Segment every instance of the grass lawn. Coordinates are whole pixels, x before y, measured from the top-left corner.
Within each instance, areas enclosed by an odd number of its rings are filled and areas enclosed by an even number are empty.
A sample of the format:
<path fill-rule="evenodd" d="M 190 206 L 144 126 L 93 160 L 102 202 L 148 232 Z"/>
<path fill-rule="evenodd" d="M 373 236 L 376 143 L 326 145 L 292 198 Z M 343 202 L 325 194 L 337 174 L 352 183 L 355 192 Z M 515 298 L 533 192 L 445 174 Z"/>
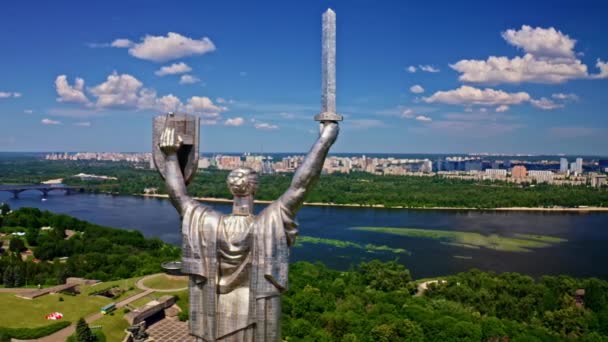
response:
<path fill-rule="evenodd" d="M 567 241 L 567 240 L 549 236 L 522 234 L 517 234 L 513 237 L 500 236 L 495 234 L 487 235 L 471 232 L 434 230 L 425 229 L 403 228 L 379 227 L 354 227 L 353 230 L 367 231 L 414 237 L 436 239 L 444 243 L 459 247 L 470 248 L 485 248 L 509 252 L 530 252 L 532 248 L 537 248 L 548 247 L 554 244 Z"/>
<path fill-rule="evenodd" d="M 120 341 L 124 338 L 125 334 L 124 330 L 128 327 L 128 324 L 124 317 L 123 307 L 113 312 L 114 315 L 110 314 L 104 316 L 98 320 L 90 324 L 91 327 L 100 326 L 102 331 L 106 337 L 106 341 Z"/>
<path fill-rule="evenodd" d="M 92 292 L 99 291 L 99 290 L 108 289 L 113 286 L 117 285 L 121 288 L 127 290 L 132 287 L 134 291 L 138 288 L 134 284 L 143 277 L 137 277 L 135 278 L 123 279 L 111 281 L 104 281 L 104 282 L 92 285 L 88 285 L 80 286 L 80 292 L 87 295 Z M 131 292 L 129 293 L 134 294 L 141 292 L 141 290 L 137 291 Z"/>
<path fill-rule="evenodd" d="M 24 327 L 30 328 L 44 326 L 54 322 L 45 319 L 45 316 L 53 312 L 60 312 L 64 314 L 64 319 L 74 323 L 81 317 L 85 317 L 96 312 L 103 306 L 123 299 L 143 291 L 135 287 L 135 282 L 141 277 L 101 283 L 94 286 L 79 286 L 81 294 L 75 296 L 60 294 L 54 294 L 46 295 L 30 300 L 17 297 L 11 293 L 0 293 L 0 307 L 10 309 L 10 314 L 3 316 L 0 322 L 1 327 L 19 328 Z M 101 296 L 89 296 L 89 293 L 99 290 L 108 288 L 114 285 L 118 285 L 122 288 L 126 289 L 133 288 L 115 299 L 111 299 Z M 64 301 L 59 301 L 60 296 Z"/>
<path fill-rule="evenodd" d="M 87 296 L 82 294 L 75 296 L 57 294 L 44 296 L 30 300 L 16 297 L 13 293 L 0 293 L 0 307 L 7 309 L 7 314 L 2 316 L 0 326 L 5 327 L 16 328 L 25 327 L 30 328 L 48 325 L 55 321 L 46 320 L 45 316 L 53 312 L 60 312 L 64 315 L 63 319 L 75 323 L 80 317 L 84 317 L 99 310 L 103 306 L 111 302 L 110 299 L 98 296 Z M 64 301 L 59 301 L 60 296 Z"/>
<path fill-rule="evenodd" d="M 177 276 L 169 276 L 165 274 L 160 274 L 158 275 L 144 280 L 143 284 L 151 289 L 165 290 L 182 289 L 188 286 L 188 276 L 175 277 Z"/>

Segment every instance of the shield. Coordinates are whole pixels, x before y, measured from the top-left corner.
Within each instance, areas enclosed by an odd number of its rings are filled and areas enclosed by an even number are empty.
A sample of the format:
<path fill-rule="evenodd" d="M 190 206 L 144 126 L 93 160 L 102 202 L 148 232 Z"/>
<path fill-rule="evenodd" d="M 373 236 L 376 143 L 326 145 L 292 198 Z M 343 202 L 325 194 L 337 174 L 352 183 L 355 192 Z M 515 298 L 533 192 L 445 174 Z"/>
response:
<path fill-rule="evenodd" d="M 165 178 L 165 156 L 159 147 L 160 138 L 164 129 L 170 127 L 175 128 L 175 133 L 181 137 L 183 141 L 182 145 L 177 153 L 180 166 L 186 185 L 190 183 L 194 176 L 198 167 L 199 151 L 199 136 L 200 118 L 189 114 L 178 114 L 170 113 L 165 115 L 161 115 L 154 118 L 153 127 L 153 137 L 152 156 L 155 166 L 164 180 Z"/>

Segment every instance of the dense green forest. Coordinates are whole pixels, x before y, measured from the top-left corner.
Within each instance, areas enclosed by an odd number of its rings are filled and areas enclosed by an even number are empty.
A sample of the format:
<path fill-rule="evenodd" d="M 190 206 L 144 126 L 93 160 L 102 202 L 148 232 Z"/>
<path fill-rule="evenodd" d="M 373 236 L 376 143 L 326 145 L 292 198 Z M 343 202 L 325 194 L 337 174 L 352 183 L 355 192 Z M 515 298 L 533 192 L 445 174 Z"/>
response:
<path fill-rule="evenodd" d="M 370 261 L 349 272 L 341 272 L 328 269 L 324 265 L 301 262 L 291 265 L 289 290 L 283 298 L 282 334 L 286 341 L 436 341 L 441 342 L 464 341 L 513 341 L 608 341 L 608 282 L 597 279 L 577 279 L 566 276 L 546 276 L 537 281 L 527 276 L 515 273 L 496 274 L 475 270 L 443 278 L 444 283 L 433 285 L 421 296 L 414 295 L 415 288 L 409 272 L 404 266 L 394 262 Z M 574 293 L 579 288 L 585 289 L 584 305 L 576 306 Z"/>
<path fill-rule="evenodd" d="M 17 287 L 27 285 L 50 285 L 63 283 L 67 277 L 83 277 L 105 281 L 132 277 L 161 271 L 160 263 L 180 257 L 180 248 L 165 243 L 157 238 L 146 239 L 140 232 L 99 226 L 62 214 L 56 214 L 34 208 L 22 208 L 0 217 L 0 233 L 6 234 L 8 245 L 5 241 L 0 257 L 0 285 L 7 287 Z M 33 258 L 23 259 L 19 253 L 29 248 L 33 251 Z M 25 236 L 21 237 L 12 235 L 15 232 L 25 232 Z M 41 227 L 53 227 L 42 231 Z M 66 232 L 74 233 L 69 238 Z"/>
<path fill-rule="evenodd" d="M 457 180 L 438 177 L 392 176 L 379 176 L 366 173 L 324 175 L 321 177 L 318 185 L 308 194 L 305 201 L 342 204 L 400 206 L 417 208 L 430 207 L 492 208 L 501 207 L 545 207 L 608 206 L 608 190 L 582 186 L 556 186 L 544 184 L 526 187 L 502 182 Z M 0 161 L 0 184 L 33 184 L 53 178 L 65 178 L 66 184 L 83 186 L 89 191 L 122 194 L 142 194 L 145 188 L 158 188 L 160 193 L 165 193 L 164 184 L 156 171 L 142 168 L 134 168 L 132 164 L 122 163 L 78 161 L 44 161 L 29 160 Z M 203 197 L 231 198 L 225 182 L 227 171 L 205 170 L 198 173 L 189 189 L 191 195 Z M 264 175 L 260 177 L 260 185 L 257 199 L 274 200 L 286 190 L 291 180 L 292 174 L 283 175 Z M 118 181 L 84 181 L 71 177 L 79 172 L 117 177 Z"/>

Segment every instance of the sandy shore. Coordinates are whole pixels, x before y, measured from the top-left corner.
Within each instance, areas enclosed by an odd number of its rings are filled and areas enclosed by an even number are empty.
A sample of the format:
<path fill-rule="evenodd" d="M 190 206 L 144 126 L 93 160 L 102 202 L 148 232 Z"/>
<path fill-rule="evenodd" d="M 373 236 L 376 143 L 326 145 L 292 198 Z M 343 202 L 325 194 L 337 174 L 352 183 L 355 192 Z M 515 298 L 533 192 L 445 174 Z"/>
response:
<path fill-rule="evenodd" d="M 478 209 L 480 208 L 454 207 L 407 207 L 403 206 L 391 207 L 387 207 L 383 205 L 371 205 L 349 204 L 321 203 L 317 202 L 305 202 L 304 205 L 309 206 L 347 207 L 366 208 L 378 208 L 401 209 L 424 210 L 467 210 L 490 211 L 530 211 L 553 212 L 608 212 L 608 207 L 592 207 L 566 208 L 522 207 L 510 207 L 488 208 Z M 205 202 L 232 203 L 232 199 L 228 199 L 207 197 L 192 197 L 197 200 Z M 168 198 L 168 195 L 164 194 L 143 194 L 142 197 L 164 198 Z M 260 204 L 268 204 L 273 201 L 261 200 L 255 200 L 255 203 Z"/>

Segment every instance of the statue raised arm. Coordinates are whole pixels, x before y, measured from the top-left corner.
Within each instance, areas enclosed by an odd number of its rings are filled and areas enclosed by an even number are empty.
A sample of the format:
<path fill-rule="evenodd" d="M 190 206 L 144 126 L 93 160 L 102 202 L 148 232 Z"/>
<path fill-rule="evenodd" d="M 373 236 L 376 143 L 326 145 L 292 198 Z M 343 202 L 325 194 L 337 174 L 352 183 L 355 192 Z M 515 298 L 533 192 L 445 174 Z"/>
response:
<path fill-rule="evenodd" d="M 286 192 L 278 199 L 286 208 L 295 213 L 301 206 L 307 193 L 318 179 L 321 173 L 325 159 L 330 148 L 336 140 L 339 132 L 339 126 L 337 122 L 328 121 L 320 123 L 320 133 L 319 137 L 306 156 L 303 163 L 299 167 L 295 173 L 290 186 Z"/>
<path fill-rule="evenodd" d="M 180 218 L 184 216 L 186 208 L 191 204 L 204 205 L 195 201 L 188 195 L 185 180 L 178 156 L 178 151 L 182 146 L 183 140 L 173 127 L 166 127 L 162 132 L 160 138 L 159 147 L 165 157 L 164 162 L 165 180 L 167 189 L 171 202 L 178 211 Z"/>

